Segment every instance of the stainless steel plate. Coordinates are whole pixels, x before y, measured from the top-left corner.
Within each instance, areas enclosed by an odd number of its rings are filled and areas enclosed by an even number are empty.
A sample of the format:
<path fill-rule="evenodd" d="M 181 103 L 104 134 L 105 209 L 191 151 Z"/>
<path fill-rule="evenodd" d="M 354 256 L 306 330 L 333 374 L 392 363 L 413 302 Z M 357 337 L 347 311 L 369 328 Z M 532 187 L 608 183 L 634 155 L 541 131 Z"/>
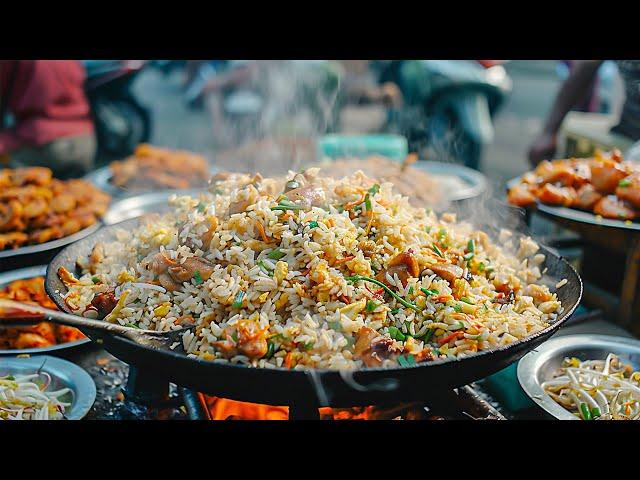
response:
<path fill-rule="evenodd" d="M 173 195 L 189 195 L 196 196 L 207 191 L 206 189 L 190 189 L 188 190 L 166 190 L 129 197 L 113 203 L 103 218 L 104 224 L 111 225 L 117 223 L 149 213 L 163 213 L 169 210 L 168 199 Z"/>
<path fill-rule="evenodd" d="M 71 362 L 54 357 L 44 355 L 30 358 L 4 358 L 0 363 L 0 376 L 33 373 L 40 369 L 50 375 L 52 379 L 49 389 L 56 390 L 63 388 L 70 388 L 73 392 L 71 406 L 65 413 L 65 417 L 70 420 L 80 420 L 89 412 L 96 398 L 96 386 L 90 375 L 81 368 Z"/>
<path fill-rule="evenodd" d="M 557 217 L 579 223 L 583 223 L 603 227 L 615 228 L 633 231 L 640 231 L 640 223 L 635 222 L 629 223 L 625 223 L 625 221 L 602 218 L 599 218 L 593 213 L 565 207 L 547 205 L 537 201 L 535 208 L 540 213 L 549 217 Z M 520 182 L 520 176 L 507 181 L 506 186 L 508 190 Z"/>
<path fill-rule="evenodd" d="M 562 360 L 566 357 L 576 357 L 583 360 L 591 359 L 604 360 L 609 353 L 613 353 L 619 356 L 624 362 L 629 363 L 636 369 L 640 369 L 640 341 L 630 338 L 604 335 L 584 334 L 569 335 L 552 338 L 523 357 L 518 363 L 517 374 L 521 386 L 533 401 L 550 414 L 559 419 L 566 420 L 578 420 L 575 416 L 555 402 L 541 387 L 542 383 L 552 378 L 554 373 L 561 365 Z"/>
<path fill-rule="evenodd" d="M 111 183 L 112 174 L 108 164 L 107 166 L 94 170 L 85 176 L 84 179 L 92 183 L 97 187 L 115 197 L 127 197 L 145 193 L 140 191 L 135 191 L 131 192 L 116 186 Z M 220 171 L 218 168 L 210 165 L 209 170 L 212 176 Z"/>
<path fill-rule="evenodd" d="M 31 267 L 4 272 L 0 272 L 0 288 L 4 287 L 13 281 L 32 278 L 39 276 L 45 277 L 46 273 L 46 265 Z M 91 339 L 84 338 L 79 340 L 55 345 L 49 347 L 15 350 L 4 350 L 0 349 L 0 356 L 24 354 L 39 354 L 66 349 L 73 348 L 89 343 Z"/>
<path fill-rule="evenodd" d="M 55 240 L 48 242 L 34 245 L 30 245 L 15 249 L 10 249 L 0 250 L 0 259 L 25 255 L 30 255 L 45 252 L 59 248 L 81 239 L 93 233 L 99 229 L 102 224 L 99 220 L 97 222 L 84 229 L 79 231 L 74 234 Z"/>
<path fill-rule="evenodd" d="M 412 168 L 416 168 L 422 170 L 431 175 L 438 177 L 442 177 L 440 182 L 449 202 L 459 201 L 474 198 L 484 193 L 487 189 L 487 179 L 482 173 L 462 165 L 432 161 L 419 161 L 411 165 Z M 451 181 L 447 181 L 447 177 L 455 177 L 465 186 L 461 188 Z"/>

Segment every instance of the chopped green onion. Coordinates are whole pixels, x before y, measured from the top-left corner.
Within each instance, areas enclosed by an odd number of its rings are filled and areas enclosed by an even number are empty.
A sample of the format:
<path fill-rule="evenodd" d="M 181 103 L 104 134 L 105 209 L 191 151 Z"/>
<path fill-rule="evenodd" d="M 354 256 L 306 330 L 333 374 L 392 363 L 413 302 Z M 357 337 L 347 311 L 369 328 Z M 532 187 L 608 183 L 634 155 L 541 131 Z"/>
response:
<path fill-rule="evenodd" d="M 140 329 L 140 327 L 132 323 L 127 323 L 124 325 L 130 328 L 139 329 Z"/>
<path fill-rule="evenodd" d="M 310 342 L 303 344 L 302 347 L 303 350 L 306 351 L 310 350 L 314 346 L 314 342 Z"/>
<path fill-rule="evenodd" d="M 483 271 L 485 270 L 485 264 L 482 262 L 481 261 L 478 265 L 478 271 L 482 272 Z"/>
<path fill-rule="evenodd" d="M 195 281 L 196 285 L 200 285 L 205 282 L 204 281 L 199 271 L 196 271 L 193 276 L 193 278 Z"/>
<path fill-rule="evenodd" d="M 426 343 L 430 340 L 434 333 L 435 329 L 431 328 L 427 330 L 427 332 L 422 339 L 423 342 Z"/>
<path fill-rule="evenodd" d="M 100 283 L 100 279 L 96 276 L 93 276 L 91 279 L 94 284 L 96 284 Z"/>
<path fill-rule="evenodd" d="M 430 296 L 434 295 L 439 294 L 439 291 L 435 289 L 429 290 L 431 289 L 421 288 L 421 290 L 427 297 Z"/>
<path fill-rule="evenodd" d="M 592 420 L 592 416 L 590 411 L 586 403 L 581 403 L 580 406 L 580 410 L 582 414 L 583 419 L 586 420 Z"/>
<path fill-rule="evenodd" d="M 413 286 L 411 286 L 408 291 L 408 294 L 411 295 L 413 294 L 414 290 Z"/>
<path fill-rule="evenodd" d="M 204 213 L 205 209 L 206 209 L 206 205 L 204 203 L 200 202 L 199 202 L 196 207 L 197 211 L 200 213 Z"/>
<path fill-rule="evenodd" d="M 458 304 L 454 304 L 456 305 L 453 305 L 453 309 L 458 313 L 460 313 L 462 311 L 462 307 Z"/>
<path fill-rule="evenodd" d="M 466 297 L 461 297 L 460 300 L 461 301 L 468 304 L 472 305 L 476 305 L 471 300 Z"/>
<path fill-rule="evenodd" d="M 435 252 L 438 255 L 443 258 L 445 258 L 443 253 L 436 244 L 432 244 L 432 248 Z"/>
<path fill-rule="evenodd" d="M 431 227 L 432 226 L 429 226 L 425 227 L 425 229 L 426 233 L 430 233 Z"/>
<path fill-rule="evenodd" d="M 236 331 L 234 331 L 231 336 L 231 337 L 235 344 L 236 343 L 238 342 L 238 335 Z"/>
<path fill-rule="evenodd" d="M 395 308 L 390 311 L 390 313 L 394 314 L 394 315 L 399 313 L 400 312 L 400 308 Z"/>
<path fill-rule="evenodd" d="M 592 418 L 600 417 L 601 415 L 600 409 L 597 407 L 593 407 L 591 410 L 591 414 Z"/>
<path fill-rule="evenodd" d="M 441 228 L 438 233 L 437 236 L 439 241 L 442 243 L 444 239 L 447 235 L 447 231 L 443 228 Z"/>
<path fill-rule="evenodd" d="M 310 229 L 317 228 L 319 224 L 318 223 L 317 221 L 311 221 L 308 226 L 309 226 Z"/>
<path fill-rule="evenodd" d="M 15 377 L 13 375 L 9 375 L 4 378 L 6 380 L 15 381 Z"/>
<path fill-rule="evenodd" d="M 275 344 L 269 341 L 268 344 L 268 348 L 265 358 L 268 359 L 272 358 L 275 352 Z"/>
<path fill-rule="evenodd" d="M 420 312 L 420 309 L 414 304 L 405 300 L 392 290 L 384 283 L 372 278 L 366 276 L 356 275 L 355 276 L 345 277 L 346 280 L 352 282 L 363 281 L 367 281 L 375 284 L 381 287 L 388 293 L 396 299 L 400 304 L 417 312 Z"/>
<path fill-rule="evenodd" d="M 470 239 L 467 244 L 467 251 L 471 253 L 475 253 L 475 244 L 473 239 Z"/>
<path fill-rule="evenodd" d="M 371 201 L 368 193 L 365 197 L 365 202 L 364 202 L 368 212 L 372 210 L 372 206 Z"/>
<path fill-rule="evenodd" d="M 620 180 L 618 184 L 619 187 L 627 187 L 631 185 L 631 181 L 626 178 L 621 180 Z"/>
<path fill-rule="evenodd" d="M 245 295 L 245 292 L 241 290 L 237 294 L 232 305 L 233 308 L 241 308 L 242 306 L 243 299 Z"/>
<path fill-rule="evenodd" d="M 369 187 L 368 192 L 372 195 L 374 195 L 378 193 L 380 188 L 380 186 L 379 184 L 375 184 L 370 188 Z"/>
<path fill-rule="evenodd" d="M 276 206 L 271 208 L 271 210 L 280 210 L 284 211 L 289 210 L 295 211 L 296 210 L 302 210 L 305 208 L 302 206 L 298 205 L 288 200 L 284 200 L 283 198 Z"/>
<path fill-rule="evenodd" d="M 332 330 L 341 331 L 342 327 L 340 322 L 338 321 L 332 321 L 328 322 L 328 324 Z"/>
<path fill-rule="evenodd" d="M 402 355 L 401 354 L 398 358 L 398 362 L 401 366 L 405 367 L 413 365 L 416 363 L 413 355 L 407 354 L 406 356 Z"/>
<path fill-rule="evenodd" d="M 388 327 L 388 331 L 391 338 L 400 341 L 402 341 L 406 340 L 406 336 L 396 327 L 394 326 L 390 326 L 392 327 Z"/>
<path fill-rule="evenodd" d="M 448 329 L 451 331 L 455 331 L 460 330 L 464 328 L 464 324 L 462 322 L 458 321 L 457 322 L 457 323 L 453 325 Z"/>
<path fill-rule="evenodd" d="M 377 307 L 377 304 L 371 300 L 368 300 L 366 304 L 366 311 L 370 313 L 374 311 Z"/>
<path fill-rule="evenodd" d="M 278 260 L 287 255 L 284 253 L 279 249 L 276 249 L 272 251 L 266 256 L 270 259 L 277 260 Z"/>
<path fill-rule="evenodd" d="M 462 257 L 467 261 L 471 260 L 475 255 L 473 252 L 469 252 Z"/>
<path fill-rule="evenodd" d="M 272 276 L 273 274 L 273 269 L 272 269 L 262 260 L 261 259 L 258 263 L 258 266 L 262 268 L 268 275 Z"/>

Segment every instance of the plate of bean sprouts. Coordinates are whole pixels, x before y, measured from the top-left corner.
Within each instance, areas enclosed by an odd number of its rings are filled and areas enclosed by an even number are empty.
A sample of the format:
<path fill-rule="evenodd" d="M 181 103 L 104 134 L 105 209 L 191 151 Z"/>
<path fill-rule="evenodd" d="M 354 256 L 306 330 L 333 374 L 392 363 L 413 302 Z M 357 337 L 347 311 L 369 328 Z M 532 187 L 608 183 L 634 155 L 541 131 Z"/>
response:
<path fill-rule="evenodd" d="M 518 366 L 518 378 L 524 390 L 538 405 L 557 418 L 579 420 L 640 420 L 640 342 L 629 338 L 600 335 L 571 335 L 555 338 L 545 343 L 529 354 L 522 358 Z"/>
<path fill-rule="evenodd" d="M 77 420 L 83 418 L 88 412 L 95 401 L 96 389 L 92 378 L 81 368 L 65 360 L 48 356 L 39 356 L 31 358 L 5 358 L 0 365 L 0 420 Z"/>

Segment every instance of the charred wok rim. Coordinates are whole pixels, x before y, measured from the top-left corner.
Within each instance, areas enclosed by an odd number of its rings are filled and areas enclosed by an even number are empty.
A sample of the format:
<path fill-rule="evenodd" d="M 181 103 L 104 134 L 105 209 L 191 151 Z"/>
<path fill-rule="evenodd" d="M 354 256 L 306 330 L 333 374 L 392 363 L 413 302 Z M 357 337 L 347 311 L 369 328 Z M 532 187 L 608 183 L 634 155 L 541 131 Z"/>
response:
<path fill-rule="evenodd" d="M 640 221 L 634 221 L 630 224 L 626 224 L 625 221 L 605 218 L 604 217 L 600 220 L 596 220 L 596 214 L 586 211 L 568 207 L 563 207 L 544 204 L 536 198 L 535 204 L 528 207 L 521 207 L 509 204 L 513 208 L 524 210 L 538 211 L 543 215 L 550 217 L 561 218 L 575 223 L 591 225 L 602 228 L 612 228 L 634 232 L 640 231 Z M 522 177 L 520 176 L 507 181 L 505 186 L 507 191 L 521 182 Z"/>
<path fill-rule="evenodd" d="M 548 335 L 559 328 L 571 315 L 580 303 L 583 293 L 583 286 L 582 281 L 574 267 L 562 257 L 554 254 L 547 247 L 539 246 L 546 257 L 551 256 L 557 259 L 567 267 L 574 275 L 579 287 L 579 293 L 573 306 L 562 312 L 557 320 L 546 328 L 522 339 L 504 346 L 488 350 L 484 350 L 462 358 L 443 359 L 419 363 L 407 367 L 393 368 L 366 368 L 347 371 L 355 373 L 363 373 L 380 374 L 384 372 L 392 375 L 401 372 L 405 372 L 415 369 L 454 363 L 473 359 L 478 360 L 490 354 L 501 352 L 516 351 L 521 347 L 543 336 Z M 252 370 L 256 371 L 265 370 L 290 374 L 297 374 L 301 376 L 309 376 L 309 371 L 322 376 L 338 374 L 344 370 L 320 368 L 316 369 L 308 368 L 301 370 L 291 370 L 280 367 L 265 369 L 233 364 L 226 362 L 215 362 L 192 357 L 172 351 L 156 350 L 157 354 L 184 361 L 197 362 L 204 365 L 214 365 L 218 368 Z M 45 290 L 50 297 L 62 311 L 73 314 L 68 308 L 60 296 L 56 294 L 51 282 L 58 274 L 50 268 L 65 252 L 69 245 L 56 254 L 56 255 L 47 266 L 45 281 Z M 153 349 L 140 346 L 134 341 L 115 335 L 110 335 L 111 339 L 128 344 L 132 347 L 148 351 Z M 121 228 L 123 224 L 138 222 L 139 218 L 134 218 L 105 227 L 110 231 Z M 83 241 L 88 242 L 91 237 L 86 237 Z"/>

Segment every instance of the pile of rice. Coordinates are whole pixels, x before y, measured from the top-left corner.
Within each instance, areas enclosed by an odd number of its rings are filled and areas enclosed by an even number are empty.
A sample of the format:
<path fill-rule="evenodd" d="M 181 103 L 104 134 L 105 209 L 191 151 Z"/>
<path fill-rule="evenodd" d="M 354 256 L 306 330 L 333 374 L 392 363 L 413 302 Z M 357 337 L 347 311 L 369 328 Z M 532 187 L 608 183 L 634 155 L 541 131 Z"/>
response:
<path fill-rule="evenodd" d="M 262 368 L 311 368 L 350 369 L 372 367 L 395 367 L 447 357 L 461 357 L 515 342 L 549 326 L 563 309 L 555 294 L 545 286 L 536 284 L 544 258 L 530 237 L 518 238 L 504 230 L 495 243 L 485 234 L 445 213 L 440 219 L 433 212 L 411 206 L 407 198 L 393 193 L 391 183 L 377 185 L 360 171 L 340 180 L 318 177 L 316 168 L 302 174 L 289 174 L 298 187 L 283 195 L 283 184 L 259 176 L 233 175 L 212 184 L 211 195 L 195 198 L 183 196 L 171 199 L 172 212 L 147 221 L 132 231 L 119 230 L 115 241 L 97 246 L 90 259 L 79 259 L 84 274 L 76 281 L 67 281 L 66 303 L 78 312 L 90 317 L 98 315 L 91 301 L 101 293 L 112 292 L 119 302 L 104 320 L 145 329 L 167 330 L 180 328 L 184 321 L 196 323 L 196 328 L 182 336 L 187 355 L 207 360 L 245 364 Z M 211 267 L 204 275 L 198 271 L 172 291 L 156 267 L 157 262 L 182 267 L 203 263 Z M 378 279 L 395 295 L 363 277 Z"/>

